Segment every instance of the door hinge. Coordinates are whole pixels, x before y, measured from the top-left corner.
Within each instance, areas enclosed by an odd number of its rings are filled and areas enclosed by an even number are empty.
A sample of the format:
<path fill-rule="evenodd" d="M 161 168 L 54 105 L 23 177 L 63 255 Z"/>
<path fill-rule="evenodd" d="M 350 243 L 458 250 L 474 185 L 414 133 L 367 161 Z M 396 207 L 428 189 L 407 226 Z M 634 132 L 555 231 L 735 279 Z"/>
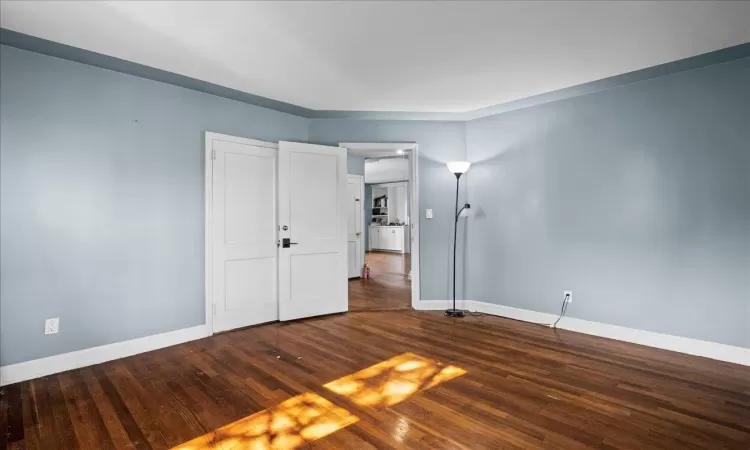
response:
<path fill-rule="evenodd" d="M 211 154 L 212 160 L 215 160 L 216 158 L 216 151 L 214 150 L 212 150 Z"/>
<path fill-rule="evenodd" d="M 216 315 L 216 304 L 212 304 L 212 311 L 213 315 Z"/>

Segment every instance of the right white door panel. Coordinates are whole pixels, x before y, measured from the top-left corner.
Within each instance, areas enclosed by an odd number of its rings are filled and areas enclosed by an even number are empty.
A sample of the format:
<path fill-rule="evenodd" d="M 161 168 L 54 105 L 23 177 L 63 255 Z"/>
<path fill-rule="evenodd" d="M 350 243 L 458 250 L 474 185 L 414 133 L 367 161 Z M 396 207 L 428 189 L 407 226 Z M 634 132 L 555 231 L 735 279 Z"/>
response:
<path fill-rule="evenodd" d="M 281 321 L 348 311 L 347 274 L 347 203 L 346 150 L 342 148 L 281 141 L 279 145 L 279 222 L 281 226 L 280 237 L 283 242 L 279 252 L 279 317 Z M 286 249 L 283 243 L 284 239 L 289 239 L 290 245 Z"/>

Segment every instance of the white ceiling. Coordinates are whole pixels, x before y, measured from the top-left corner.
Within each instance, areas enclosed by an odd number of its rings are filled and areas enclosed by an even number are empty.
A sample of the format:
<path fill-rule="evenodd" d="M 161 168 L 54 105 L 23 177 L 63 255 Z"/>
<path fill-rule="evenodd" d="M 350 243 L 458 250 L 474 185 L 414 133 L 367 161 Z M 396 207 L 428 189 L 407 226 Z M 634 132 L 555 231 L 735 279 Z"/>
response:
<path fill-rule="evenodd" d="M 365 183 L 382 183 L 400 181 L 404 181 L 409 179 L 409 164 L 408 159 L 402 158 L 387 158 L 383 159 L 365 159 Z"/>
<path fill-rule="evenodd" d="M 490 106 L 720 49 L 750 41 L 750 2 L 691 1 L 473 2 L 140 2 L 1 1 L 0 6 L 0 27 L 151 66 L 235 89 L 313 109 L 330 110 L 462 112 Z"/>

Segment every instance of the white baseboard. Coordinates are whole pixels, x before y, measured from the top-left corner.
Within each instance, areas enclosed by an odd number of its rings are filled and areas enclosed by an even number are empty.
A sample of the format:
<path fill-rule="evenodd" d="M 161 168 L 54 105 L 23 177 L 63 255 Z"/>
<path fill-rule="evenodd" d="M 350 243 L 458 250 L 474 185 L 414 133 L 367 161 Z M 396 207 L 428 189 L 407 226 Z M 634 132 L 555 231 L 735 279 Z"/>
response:
<path fill-rule="evenodd" d="M 0 367 L 0 386 L 11 384 L 36 378 L 92 365 L 158 349 L 210 336 L 211 332 L 208 326 L 204 325 L 192 327 L 117 343 L 99 346 L 10 365 Z"/>
<path fill-rule="evenodd" d="M 160 334 L 81 350 L 0 367 L 0 386 L 6 385 L 130 356 L 203 338 L 211 335 L 210 329 L 205 325 L 197 326 Z M 558 328 L 603 337 L 744 365 L 750 367 L 750 349 L 688 338 L 594 322 L 565 316 L 558 324 Z M 469 300 L 457 300 L 456 304 L 457 308 L 530 322 L 541 323 L 552 323 L 557 317 L 556 315 L 500 305 Z M 417 302 L 416 310 L 444 310 L 452 307 L 452 300 L 428 300 Z"/>
<path fill-rule="evenodd" d="M 415 310 L 444 310 L 452 308 L 453 304 L 452 300 L 423 300 L 416 302 Z M 456 308 L 463 310 L 470 310 L 474 311 L 474 301 L 468 300 L 456 300 Z"/>
<path fill-rule="evenodd" d="M 564 317 L 558 324 L 558 328 L 662 349 L 744 365 L 750 367 L 750 348 L 746 348 L 682 337 L 607 324 L 568 317 Z M 457 308 L 473 311 L 535 323 L 552 323 L 557 319 L 557 315 L 471 300 L 457 300 Z M 452 307 L 452 302 L 448 300 L 430 300 L 419 302 L 416 309 L 421 310 L 442 310 Z"/>

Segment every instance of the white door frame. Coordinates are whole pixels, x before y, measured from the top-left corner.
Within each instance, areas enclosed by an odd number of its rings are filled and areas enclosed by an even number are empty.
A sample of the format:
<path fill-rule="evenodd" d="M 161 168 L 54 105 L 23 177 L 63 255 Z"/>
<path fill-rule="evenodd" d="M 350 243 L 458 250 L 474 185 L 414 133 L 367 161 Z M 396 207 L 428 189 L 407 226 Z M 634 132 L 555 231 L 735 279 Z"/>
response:
<path fill-rule="evenodd" d="M 212 132 L 205 132 L 205 170 L 204 177 L 205 183 L 204 188 L 205 210 L 205 283 L 205 325 L 209 336 L 214 334 L 212 283 L 213 279 L 213 247 L 212 243 L 213 201 L 213 162 L 214 158 L 213 145 L 213 141 L 217 140 L 274 149 L 278 150 L 278 144 L 259 140 L 244 138 Z"/>
<path fill-rule="evenodd" d="M 364 175 L 351 174 L 347 174 L 347 179 L 352 178 L 359 180 L 360 204 L 360 213 L 361 233 L 359 237 L 360 249 L 360 259 L 359 264 L 360 270 L 364 266 L 365 260 L 365 256 L 366 248 L 364 240 L 364 229 L 368 224 L 365 223 L 365 196 Z"/>
<path fill-rule="evenodd" d="M 347 149 L 349 153 L 359 156 L 368 157 L 396 156 L 395 151 L 400 150 L 408 151 L 408 158 L 410 162 L 410 210 L 410 247 L 412 292 L 411 299 L 412 308 L 417 309 L 421 299 L 420 286 L 420 263 L 419 252 L 420 248 L 419 241 L 420 229 L 419 225 L 420 215 L 419 205 L 418 160 L 418 144 L 414 142 L 398 143 L 363 143 L 343 142 L 338 145 Z M 363 223 L 363 227 L 370 225 Z"/>

